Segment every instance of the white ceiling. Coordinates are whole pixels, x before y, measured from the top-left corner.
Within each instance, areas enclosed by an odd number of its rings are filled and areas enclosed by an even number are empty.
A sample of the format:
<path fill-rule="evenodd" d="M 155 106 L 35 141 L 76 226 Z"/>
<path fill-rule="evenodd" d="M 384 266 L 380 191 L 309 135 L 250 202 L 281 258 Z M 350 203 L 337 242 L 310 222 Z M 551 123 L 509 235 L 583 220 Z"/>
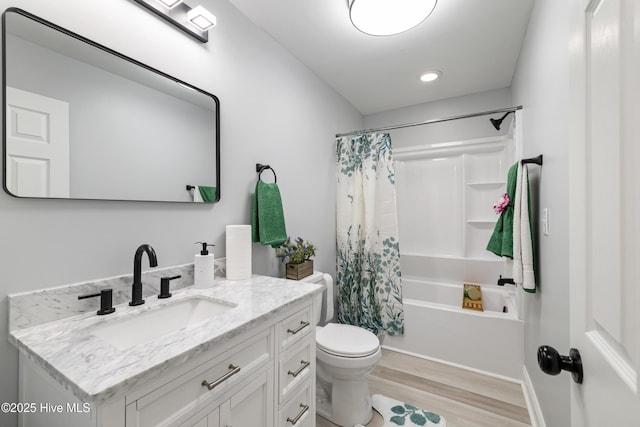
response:
<path fill-rule="evenodd" d="M 432 15 L 416 28 L 394 36 L 380 37 L 366 35 L 352 27 L 348 14 L 348 0 L 230 0 L 239 10 L 286 48 L 365 115 L 407 106 L 496 89 L 510 86 L 534 0 L 439 0 Z M 441 78 L 431 83 L 421 83 L 418 78 L 423 72 L 432 69 L 443 71 Z"/>

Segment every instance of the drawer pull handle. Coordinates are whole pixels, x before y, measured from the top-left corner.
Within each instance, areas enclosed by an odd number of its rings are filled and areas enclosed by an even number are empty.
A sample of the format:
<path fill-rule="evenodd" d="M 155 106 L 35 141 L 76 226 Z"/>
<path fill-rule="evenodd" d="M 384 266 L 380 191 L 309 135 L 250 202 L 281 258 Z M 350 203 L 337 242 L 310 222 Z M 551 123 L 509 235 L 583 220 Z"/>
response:
<path fill-rule="evenodd" d="M 290 370 L 288 371 L 288 375 L 290 375 L 294 377 L 295 378 L 296 377 L 305 369 L 310 365 L 310 362 L 308 361 L 301 360 L 300 362 L 302 365 L 294 372 L 293 372 Z"/>
<path fill-rule="evenodd" d="M 287 421 L 287 422 L 292 423 L 290 424 L 295 425 L 300 419 L 309 409 L 309 405 L 301 404 L 300 405 L 300 406 L 302 409 L 294 419 L 289 418 L 288 416 Z"/>
<path fill-rule="evenodd" d="M 294 335 L 300 332 L 301 330 L 310 325 L 310 323 L 305 321 L 301 321 L 300 324 L 300 326 L 294 330 L 290 329 L 287 329 L 287 332 L 292 334 Z"/>
<path fill-rule="evenodd" d="M 205 380 L 201 383 L 201 385 L 208 388 L 209 391 L 213 389 L 240 371 L 242 369 L 238 366 L 235 366 L 231 363 L 228 368 L 231 370 L 216 380 L 210 383 Z"/>

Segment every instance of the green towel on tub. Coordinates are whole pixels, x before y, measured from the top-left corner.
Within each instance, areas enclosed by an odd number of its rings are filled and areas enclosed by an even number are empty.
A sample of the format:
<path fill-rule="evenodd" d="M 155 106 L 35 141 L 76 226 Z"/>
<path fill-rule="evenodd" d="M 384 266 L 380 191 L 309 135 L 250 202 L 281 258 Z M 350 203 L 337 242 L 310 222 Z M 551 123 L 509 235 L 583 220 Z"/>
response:
<path fill-rule="evenodd" d="M 258 242 L 264 245 L 270 245 L 275 248 L 279 246 L 287 240 L 287 235 L 280 192 L 276 183 L 266 183 L 259 179 L 256 185 L 253 204 L 252 227 L 252 242 Z"/>
<path fill-rule="evenodd" d="M 519 163 L 515 163 L 508 171 L 507 184 L 507 191 L 510 201 L 500 215 L 486 248 L 489 251 L 499 256 L 513 258 L 513 229 L 514 213 L 513 202 L 515 197 L 515 193 Z"/>

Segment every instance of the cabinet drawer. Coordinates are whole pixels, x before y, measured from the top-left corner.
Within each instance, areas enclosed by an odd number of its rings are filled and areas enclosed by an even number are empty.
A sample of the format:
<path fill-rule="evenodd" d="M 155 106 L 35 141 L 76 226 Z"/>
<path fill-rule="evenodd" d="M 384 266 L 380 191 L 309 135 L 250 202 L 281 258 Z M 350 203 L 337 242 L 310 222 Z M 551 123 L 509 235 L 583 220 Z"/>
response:
<path fill-rule="evenodd" d="M 227 399 L 220 402 L 216 402 L 202 409 L 185 421 L 180 423 L 178 427 L 222 427 L 226 426 L 249 427 L 273 427 L 274 419 L 273 380 L 273 369 L 270 368 L 258 375 L 247 380 L 246 384 L 236 391 Z"/>
<path fill-rule="evenodd" d="M 232 387 L 268 363 L 273 358 L 273 336 L 270 329 L 254 337 L 177 378 L 155 389 L 131 402 L 127 401 L 126 414 L 126 426 L 162 426 L 169 425 L 187 413 L 208 404 L 219 398 Z"/>
<path fill-rule="evenodd" d="M 311 392 L 311 384 L 309 384 L 296 395 L 284 406 L 282 408 L 279 414 L 279 420 L 278 425 L 281 427 L 311 427 L 315 426 L 315 405 L 313 401 L 315 397 L 314 393 Z"/>
<path fill-rule="evenodd" d="M 291 346 L 309 334 L 313 328 L 311 316 L 311 307 L 309 306 L 304 309 L 290 316 L 279 323 L 278 327 L 280 346 L 281 349 L 285 349 Z"/>
<path fill-rule="evenodd" d="M 308 337 L 303 342 L 301 347 L 292 348 L 284 354 L 279 363 L 279 382 L 280 404 L 284 402 L 299 388 L 303 385 L 310 382 L 312 373 L 315 372 L 315 342 Z"/>

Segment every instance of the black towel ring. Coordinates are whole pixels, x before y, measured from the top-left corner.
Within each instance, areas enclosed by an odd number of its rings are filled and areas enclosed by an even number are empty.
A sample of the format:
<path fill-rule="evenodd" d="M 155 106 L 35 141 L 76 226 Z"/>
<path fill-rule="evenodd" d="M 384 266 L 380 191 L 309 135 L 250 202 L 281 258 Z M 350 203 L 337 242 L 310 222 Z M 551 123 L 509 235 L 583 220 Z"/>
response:
<path fill-rule="evenodd" d="M 270 165 L 265 165 L 257 163 L 256 166 L 256 172 L 259 173 L 258 180 L 261 180 L 261 176 L 262 172 L 268 169 L 271 170 L 274 176 L 274 183 L 277 183 L 277 177 L 275 172 L 273 168 L 272 169 Z"/>

